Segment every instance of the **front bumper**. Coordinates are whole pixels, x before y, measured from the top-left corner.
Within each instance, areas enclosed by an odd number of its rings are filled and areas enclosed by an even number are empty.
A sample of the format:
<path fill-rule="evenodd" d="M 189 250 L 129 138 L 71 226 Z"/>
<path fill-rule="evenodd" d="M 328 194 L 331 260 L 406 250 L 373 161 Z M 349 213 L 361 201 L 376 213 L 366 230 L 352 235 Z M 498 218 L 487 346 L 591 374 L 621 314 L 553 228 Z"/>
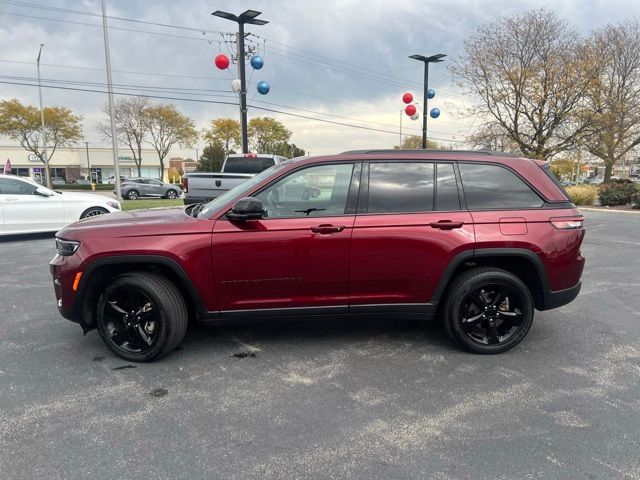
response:
<path fill-rule="evenodd" d="M 547 310 L 557 308 L 573 301 L 578 295 L 581 289 L 581 282 L 579 282 L 574 286 L 567 289 L 555 291 L 546 291 L 544 295 L 544 303 L 539 310 Z"/>

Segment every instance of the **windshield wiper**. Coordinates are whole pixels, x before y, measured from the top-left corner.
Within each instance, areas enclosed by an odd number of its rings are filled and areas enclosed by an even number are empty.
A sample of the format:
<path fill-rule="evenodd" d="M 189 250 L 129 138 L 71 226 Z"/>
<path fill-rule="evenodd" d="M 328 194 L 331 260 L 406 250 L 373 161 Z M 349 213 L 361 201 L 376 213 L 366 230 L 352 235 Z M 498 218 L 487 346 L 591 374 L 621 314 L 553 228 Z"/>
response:
<path fill-rule="evenodd" d="M 203 209 L 204 205 L 203 203 L 198 203 L 193 206 L 190 212 L 190 215 L 193 217 L 197 217 L 197 216 L 202 209 Z"/>
<path fill-rule="evenodd" d="M 301 210 L 296 210 L 293 212 L 298 213 L 303 213 L 307 215 L 307 216 L 311 215 L 309 214 L 316 211 L 323 211 L 327 209 L 321 208 L 307 208 L 309 209 Z"/>

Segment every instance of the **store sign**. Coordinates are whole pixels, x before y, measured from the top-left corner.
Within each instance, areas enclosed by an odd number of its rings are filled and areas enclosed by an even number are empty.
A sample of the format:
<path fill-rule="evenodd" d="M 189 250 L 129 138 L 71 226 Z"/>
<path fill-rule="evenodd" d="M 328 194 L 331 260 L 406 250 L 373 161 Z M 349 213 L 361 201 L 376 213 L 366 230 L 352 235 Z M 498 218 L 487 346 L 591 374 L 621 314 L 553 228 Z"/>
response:
<path fill-rule="evenodd" d="M 28 161 L 31 162 L 37 163 L 41 161 L 40 160 L 35 154 L 32 153 L 28 155 Z"/>
<path fill-rule="evenodd" d="M 134 158 L 133 157 L 125 156 L 118 156 L 118 162 L 121 163 L 132 163 L 134 162 Z"/>

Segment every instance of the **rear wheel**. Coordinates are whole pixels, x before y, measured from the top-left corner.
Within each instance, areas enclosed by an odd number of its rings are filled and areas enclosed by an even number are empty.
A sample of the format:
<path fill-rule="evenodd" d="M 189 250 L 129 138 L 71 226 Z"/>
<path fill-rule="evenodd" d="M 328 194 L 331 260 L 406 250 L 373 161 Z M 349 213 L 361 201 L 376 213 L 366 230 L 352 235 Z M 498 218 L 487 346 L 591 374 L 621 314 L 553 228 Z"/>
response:
<path fill-rule="evenodd" d="M 180 292 L 170 280 L 158 274 L 145 272 L 132 272 L 117 276 L 105 289 L 99 297 L 97 309 L 97 328 L 102 339 L 113 352 L 126 360 L 140 362 L 149 361 L 162 356 L 174 350 L 184 338 L 188 321 L 187 308 Z"/>
<path fill-rule="evenodd" d="M 176 191 L 174 190 L 169 190 L 166 194 L 166 198 L 171 199 L 176 199 L 178 195 Z"/>
<path fill-rule="evenodd" d="M 126 195 L 129 200 L 135 200 L 139 198 L 139 192 L 136 190 L 130 190 Z"/>
<path fill-rule="evenodd" d="M 518 344 L 528 332 L 533 321 L 534 307 L 531 293 L 525 283 L 518 277 L 504 270 L 490 267 L 482 267 L 470 270 L 460 275 L 451 286 L 445 305 L 445 327 L 450 336 L 457 342 L 472 352 L 486 354 L 502 353 Z"/>
<path fill-rule="evenodd" d="M 87 217 L 92 217 L 109 213 L 107 209 L 100 207 L 90 207 L 90 208 L 84 211 L 80 217 L 80 219 L 89 218 Z"/>

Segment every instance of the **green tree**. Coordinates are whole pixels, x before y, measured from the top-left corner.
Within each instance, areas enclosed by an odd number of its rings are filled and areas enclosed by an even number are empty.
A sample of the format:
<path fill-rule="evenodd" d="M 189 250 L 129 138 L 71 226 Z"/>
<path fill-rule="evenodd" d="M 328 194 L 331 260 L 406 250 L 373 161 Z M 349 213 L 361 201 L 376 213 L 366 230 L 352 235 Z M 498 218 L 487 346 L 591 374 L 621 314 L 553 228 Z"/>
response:
<path fill-rule="evenodd" d="M 212 120 L 209 128 L 202 131 L 203 139 L 210 144 L 213 144 L 219 141 L 222 142 L 226 155 L 227 154 L 231 153 L 233 146 L 238 146 L 241 144 L 240 135 L 240 122 L 230 118 L 220 118 Z"/>
<path fill-rule="evenodd" d="M 567 159 L 558 159 L 551 162 L 551 167 L 552 171 L 556 177 L 561 178 L 562 176 L 571 175 L 575 172 L 576 164 L 573 160 Z"/>
<path fill-rule="evenodd" d="M 585 96 L 589 106 L 588 115 L 592 122 L 585 138 L 585 144 L 589 153 L 603 160 L 605 165 L 604 182 L 609 181 L 615 164 L 623 160 L 636 146 L 640 145 L 640 20 L 634 19 L 613 25 L 609 25 L 593 33 L 588 42 L 588 53 L 592 63 L 597 66 L 597 72 L 594 76 Z"/>
<path fill-rule="evenodd" d="M 220 172 L 226 155 L 223 143 L 218 141 L 205 146 L 201 155 L 197 163 L 196 171 L 201 172 Z"/>
<path fill-rule="evenodd" d="M 280 155 L 289 158 L 293 158 L 303 156 L 307 155 L 306 154 L 305 150 L 292 143 L 283 142 L 276 147 L 273 153 L 275 155 Z"/>
<path fill-rule="evenodd" d="M 197 141 L 198 135 L 193 120 L 177 111 L 175 105 L 152 105 L 147 110 L 149 134 L 150 139 L 147 143 L 151 144 L 157 153 L 160 165 L 161 179 L 164 175 L 164 160 L 173 146 L 177 144 L 184 148 L 189 148 Z"/>
<path fill-rule="evenodd" d="M 116 134 L 118 142 L 128 148 L 132 153 L 138 172 L 138 176 L 142 176 L 141 171 L 142 153 L 143 145 L 148 139 L 150 124 L 150 118 L 148 112 L 151 107 L 149 100 L 144 97 L 130 97 L 117 99 L 114 106 L 114 120 L 116 128 Z M 104 139 L 111 140 L 110 113 L 108 105 L 104 106 L 103 111 L 107 118 L 107 121 L 98 125 L 98 129 L 101 133 Z"/>
<path fill-rule="evenodd" d="M 45 159 L 42 146 L 41 129 L 41 119 L 39 109 L 34 106 L 24 105 L 16 99 L 0 101 L 0 134 L 14 140 L 18 141 L 24 149 L 34 154 L 46 168 L 46 176 L 49 188 L 51 185 L 50 173 L 48 169 L 48 162 L 53 156 L 58 147 L 71 145 L 82 139 L 81 116 L 75 115 L 70 109 L 62 107 L 44 107 L 45 135 L 47 146 L 47 158 Z"/>
<path fill-rule="evenodd" d="M 409 135 L 402 138 L 402 146 L 395 145 L 393 149 L 413 150 L 422 149 L 422 136 L 417 136 Z M 443 149 L 437 142 L 427 139 L 427 148 L 430 149 Z"/>
<path fill-rule="evenodd" d="M 293 133 L 285 127 L 282 123 L 271 117 L 257 117 L 250 120 L 248 124 L 248 134 L 250 146 L 255 153 L 266 154 L 277 154 L 278 149 L 282 148 L 282 144 L 288 143 Z"/>
<path fill-rule="evenodd" d="M 576 31 L 554 13 L 541 8 L 511 17 L 500 17 L 479 27 L 464 43 L 464 54 L 453 63 L 451 70 L 457 80 L 480 100 L 469 113 L 475 117 L 486 121 L 491 133 L 499 132 L 515 143 L 524 156 L 542 159 L 549 159 L 561 152 L 570 150 L 580 143 L 590 121 L 589 116 L 581 114 L 584 106 L 584 95 L 591 82 L 594 66 L 584 54 L 582 41 Z"/>

